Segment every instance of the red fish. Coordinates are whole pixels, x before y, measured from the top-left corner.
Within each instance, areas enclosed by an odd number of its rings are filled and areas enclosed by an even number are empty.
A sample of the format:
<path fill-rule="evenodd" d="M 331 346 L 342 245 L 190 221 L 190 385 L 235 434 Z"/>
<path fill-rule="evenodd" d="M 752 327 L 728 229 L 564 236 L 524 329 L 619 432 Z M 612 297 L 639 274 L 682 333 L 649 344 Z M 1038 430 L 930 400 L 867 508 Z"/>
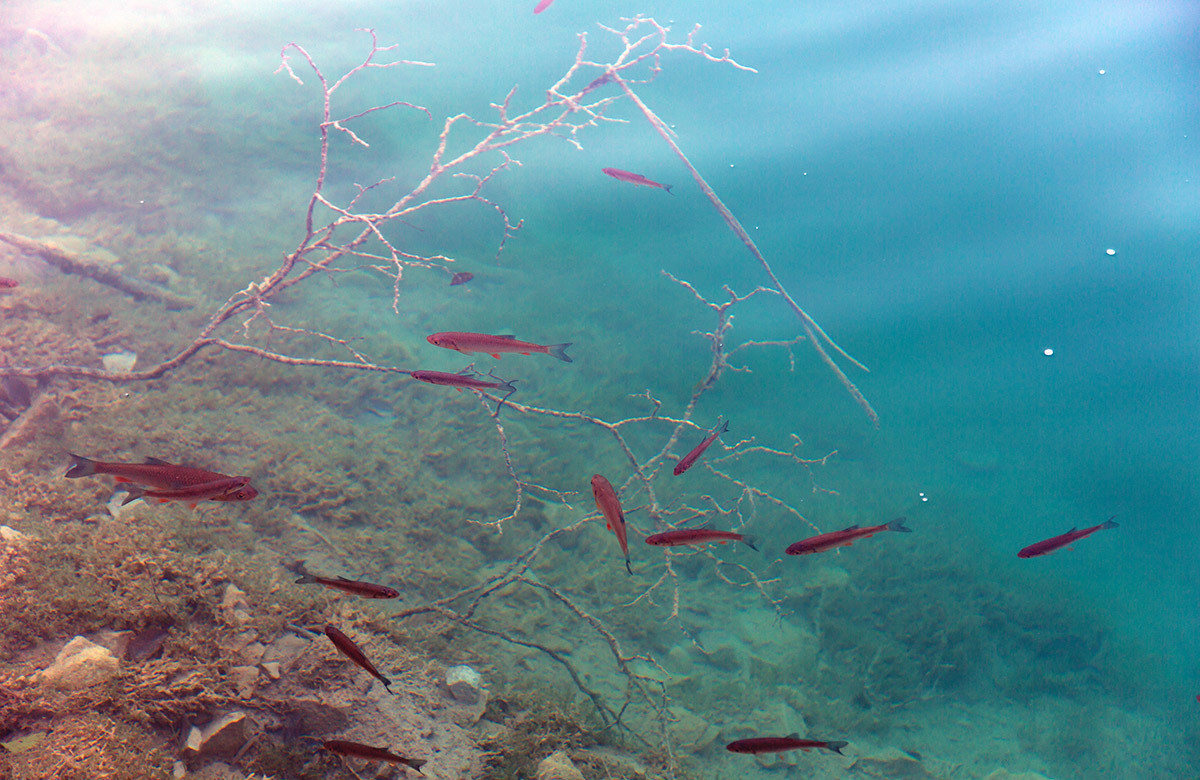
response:
<path fill-rule="evenodd" d="M 122 506 L 140 498 L 148 497 L 155 498 L 162 504 L 171 501 L 184 501 L 195 507 L 197 502 L 206 500 L 223 501 L 248 501 L 257 497 L 258 492 L 250 483 L 250 477 L 231 477 L 174 490 L 163 490 L 147 489 L 137 485 L 130 485 L 127 489 L 128 496 L 122 501 Z"/>
<path fill-rule="evenodd" d="M 503 380 L 489 381 L 478 378 L 471 373 L 464 372 L 454 373 L 426 370 L 414 370 L 409 375 L 416 380 L 436 385 L 455 387 L 459 389 L 493 389 L 504 388 L 511 394 L 516 389 L 512 382 Z"/>
<path fill-rule="evenodd" d="M 1029 558 L 1044 555 L 1071 544 L 1100 530 L 1105 530 L 1118 527 L 1118 524 L 1113 521 L 1114 515 L 1104 523 L 1081 530 L 1074 528 L 1065 533 L 1036 543 L 1023 548 L 1018 554 L 1018 558 Z"/>
<path fill-rule="evenodd" d="M 825 741 L 800 738 L 796 732 L 785 737 L 765 737 L 745 739 L 732 742 L 727 745 L 727 750 L 737 753 L 752 754 L 798 750 L 806 751 L 813 748 L 826 749 L 841 755 L 841 748 L 846 746 L 849 742 L 839 740 L 835 741 Z"/>
<path fill-rule="evenodd" d="M 720 435 L 728 430 L 728 421 L 723 424 L 719 423 L 710 433 L 706 438 L 676 464 L 673 470 L 674 476 L 679 476 L 691 467 L 701 456 L 705 451 Z"/>
<path fill-rule="evenodd" d="M 369 660 L 361 649 L 345 634 L 333 625 L 326 625 L 325 634 L 339 651 L 382 683 L 387 691 L 391 694 L 390 685 L 390 680 L 383 675 L 378 670 Z"/>
<path fill-rule="evenodd" d="M 709 543 L 714 542 L 725 543 L 729 541 L 740 541 L 757 551 L 758 549 L 754 543 L 754 537 L 734 532 L 700 528 L 683 528 L 650 535 L 645 540 L 647 544 L 658 546 L 678 546 Z"/>
<path fill-rule="evenodd" d="M 548 8 L 555 0 L 540 0 L 533 10 L 533 14 L 539 14 Z"/>
<path fill-rule="evenodd" d="M 614 168 L 603 168 L 602 171 L 606 174 L 621 181 L 633 184 L 661 188 L 671 194 L 672 185 L 664 185 L 649 179 L 643 175 Z"/>
<path fill-rule="evenodd" d="M 470 281 L 474 278 L 474 274 L 469 272 L 459 272 L 452 275 L 450 286 L 462 285 Z"/>
<path fill-rule="evenodd" d="M 73 479 L 103 474 L 112 475 L 118 483 L 129 482 L 164 491 L 177 491 L 222 480 L 235 479 L 229 475 L 197 468 L 176 465 L 157 458 L 148 458 L 141 464 L 95 461 L 69 452 L 72 462 L 64 477 Z"/>
<path fill-rule="evenodd" d="M 323 742 L 324 749 L 346 756 L 368 760 L 388 762 L 407 766 L 423 775 L 419 768 L 428 762 L 420 759 L 412 759 L 403 757 L 390 752 L 384 748 L 370 746 L 359 743 L 341 740 L 329 740 Z"/>
<path fill-rule="evenodd" d="M 517 353 L 527 355 L 534 353 L 547 354 L 569 364 L 573 360 L 564 352 L 572 343 L 542 345 L 517 340 L 513 335 L 494 335 L 466 332 L 441 332 L 427 336 L 427 341 L 433 345 L 467 354 L 478 352 L 489 354 L 493 357 L 499 359 L 501 353 Z"/>
<path fill-rule="evenodd" d="M 842 546 L 851 546 L 855 540 L 870 537 L 882 531 L 912 532 L 903 524 L 907 518 L 902 517 L 885 524 L 863 528 L 856 525 L 842 530 L 823 534 L 805 539 L 794 543 L 787 548 L 785 552 L 790 555 L 802 555 L 822 552 Z"/>
<path fill-rule="evenodd" d="M 0 289 L 10 289 L 15 288 L 19 286 L 19 282 L 13 279 L 5 277 L 0 277 Z"/>
<path fill-rule="evenodd" d="M 613 531 L 616 536 L 625 559 L 627 571 L 632 574 L 628 549 L 626 522 L 620 501 L 612 485 L 604 476 L 597 474 L 592 477 L 591 484 L 594 498 L 597 508 L 606 519 L 606 528 Z"/>
<path fill-rule="evenodd" d="M 400 595 L 398 591 L 390 587 L 366 582 L 349 580 L 343 577 L 329 578 L 306 574 L 296 580 L 296 584 L 319 584 L 329 588 L 339 590 L 365 598 L 378 599 L 387 599 L 398 598 Z"/>

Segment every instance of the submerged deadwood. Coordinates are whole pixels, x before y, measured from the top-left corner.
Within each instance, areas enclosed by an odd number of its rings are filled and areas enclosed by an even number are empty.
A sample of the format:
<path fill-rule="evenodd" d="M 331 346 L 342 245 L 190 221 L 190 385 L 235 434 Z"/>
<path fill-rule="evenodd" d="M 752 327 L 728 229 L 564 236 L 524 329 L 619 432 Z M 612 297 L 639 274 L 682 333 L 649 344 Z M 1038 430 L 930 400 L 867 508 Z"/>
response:
<path fill-rule="evenodd" d="M 620 36 L 625 49 L 615 65 L 590 62 L 584 64 L 604 69 L 607 80 L 614 82 L 634 104 L 675 155 L 681 160 L 703 193 L 720 215 L 722 219 L 760 265 L 778 293 L 797 317 L 810 342 L 824 363 L 829 367 L 874 425 L 879 426 L 879 417 L 863 394 L 831 357 L 823 344 L 827 346 L 864 371 L 870 370 L 842 349 L 795 300 L 783 285 L 753 240 L 730 209 L 724 204 L 672 137 L 672 131 L 640 98 L 631 87 L 631 80 L 623 77 L 622 72 L 651 57 L 656 68 L 660 50 L 682 50 L 698 54 L 711 61 L 727 63 L 738 69 L 756 73 L 754 69 L 741 65 L 732 59 L 727 49 L 722 57 L 713 57 L 706 46 L 698 47 L 692 42 L 701 25 L 696 25 L 688 35 L 685 44 L 670 44 L 666 42 L 668 30 L 653 19 L 634 17 L 623 31 L 605 27 L 607 31 Z M 631 35 L 648 24 L 654 31 L 631 41 Z M 653 44 L 647 51 L 643 46 L 649 42 Z"/>

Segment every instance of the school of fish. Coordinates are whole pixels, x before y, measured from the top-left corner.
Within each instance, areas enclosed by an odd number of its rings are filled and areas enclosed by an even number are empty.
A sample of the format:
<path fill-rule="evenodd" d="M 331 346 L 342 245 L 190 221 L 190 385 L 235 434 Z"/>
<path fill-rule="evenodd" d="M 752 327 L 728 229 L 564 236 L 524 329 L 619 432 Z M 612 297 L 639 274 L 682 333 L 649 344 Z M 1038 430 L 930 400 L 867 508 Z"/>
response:
<path fill-rule="evenodd" d="M 184 503 L 194 508 L 201 501 L 248 502 L 260 495 L 249 478 L 148 458 L 139 463 L 105 462 L 70 453 L 70 465 L 64 476 L 73 479 L 102 475 L 112 476 L 126 494 L 123 505 L 139 499 Z M 435 346 L 465 354 L 481 353 L 499 359 L 502 354 L 545 354 L 567 364 L 573 360 L 565 351 L 572 343 L 543 344 L 518 340 L 514 335 L 448 331 L 430 334 L 426 341 Z M 884 531 L 909 533 L 903 517 L 878 525 L 865 527 L 855 526 L 802 539 L 787 546 L 783 553 L 792 556 L 818 554 L 849 546 Z M 590 481 L 596 509 L 617 541 L 628 575 L 634 576 L 629 548 L 629 528 L 618 490 L 604 475 L 594 474 Z M 412 379 L 429 384 L 479 392 L 502 391 L 495 414 L 516 390 L 514 382 L 468 368 L 456 373 L 421 369 L 407 372 Z M 647 545 L 666 548 L 738 542 L 757 552 L 756 538 L 743 533 L 704 527 L 669 527 L 643 537 Z M 732 753 L 755 754 L 817 749 L 840 755 L 848 741 L 804 738 L 794 733 L 784 736 L 758 736 L 732 741 L 725 747 Z M 388 748 L 341 740 L 324 740 L 322 749 L 341 756 L 402 766 L 421 774 L 426 761 L 395 754 Z M 316 584 L 343 594 L 368 599 L 397 599 L 401 594 L 396 589 L 378 583 L 301 573 L 296 584 Z M 331 623 L 323 631 L 334 649 L 392 693 L 390 681 L 351 637 Z M 1022 559 L 1043 556 L 1117 524 L 1112 519 L 1084 529 L 1073 529 L 1022 548 L 1017 555 Z M 694 448 L 677 460 L 672 473 L 677 477 L 692 469 L 729 428 L 729 421 L 719 421 Z M 623 183 L 662 189 L 670 194 L 672 188 L 640 174 L 606 166 L 601 172 Z M 28 392 L 21 383 L 6 377 L 5 396 L 28 402 Z M 450 286 L 464 285 L 475 277 L 469 271 L 453 274 Z M 20 282 L 0 276 L 0 289 L 14 289 Z M 554 0 L 540 0 L 532 12 L 543 13 Z M 610 80 L 606 74 L 588 86 L 596 89 Z"/>

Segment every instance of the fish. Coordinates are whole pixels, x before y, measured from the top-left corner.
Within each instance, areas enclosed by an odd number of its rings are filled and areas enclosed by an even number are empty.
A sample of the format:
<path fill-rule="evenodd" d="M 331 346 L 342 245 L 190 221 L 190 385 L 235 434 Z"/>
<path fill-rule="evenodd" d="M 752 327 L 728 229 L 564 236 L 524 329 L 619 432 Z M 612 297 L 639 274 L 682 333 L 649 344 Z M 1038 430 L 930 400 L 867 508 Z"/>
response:
<path fill-rule="evenodd" d="M 389 693 L 393 693 L 390 689 L 390 680 L 381 673 L 367 658 L 364 652 L 345 634 L 333 625 L 326 625 L 324 633 L 341 653 L 381 682 Z"/>
<path fill-rule="evenodd" d="M 734 532 L 702 528 L 680 528 L 648 536 L 645 540 L 647 544 L 658 546 L 679 546 L 714 542 L 725 543 L 729 541 L 739 541 L 744 543 L 752 549 L 759 550 L 754 542 L 754 537 Z"/>
<path fill-rule="evenodd" d="M 555 0 L 541 0 L 537 4 L 533 10 L 533 14 L 539 14 L 548 8 Z"/>
<path fill-rule="evenodd" d="M 707 437 L 677 463 L 673 469 L 673 474 L 677 476 L 681 475 L 693 465 L 701 456 L 705 451 L 720 435 L 728 430 L 728 421 L 723 424 L 719 422 L 717 427 L 714 427 Z"/>
<path fill-rule="evenodd" d="M 664 185 L 649 179 L 643 175 L 614 168 L 603 168 L 602 172 L 618 180 L 633 184 L 661 188 L 671 194 L 672 185 Z"/>
<path fill-rule="evenodd" d="M 502 380 L 489 372 L 488 376 L 495 380 L 490 382 L 486 380 L 478 378 L 475 373 L 468 369 L 458 373 L 452 373 L 428 370 L 415 370 L 408 373 L 415 380 L 437 385 L 455 387 L 461 391 L 465 389 L 481 390 L 486 389 L 505 389 L 505 394 L 497 405 L 494 415 L 498 417 L 501 408 L 510 396 L 516 392 L 515 380 Z"/>
<path fill-rule="evenodd" d="M 428 370 L 414 370 L 409 373 L 413 379 L 435 385 L 455 387 L 459 389 L 494 389 L 505 388 L 510 394 L 516 390 L 513 381 L 506 381 L 493 377 L 497 381 L 487 381 L 467 372 L 453 373 Z"/>
<path fill-rule="evenodd" d="M 625 559 L 625 563 L 628 573 L 632 574 L 628 549 L 626 522 L 620 501 L 612 485 L 604 476 L 597 474 L 590 479 L 594 498 L 597 508 L 606 519 L 606 528 L 613 531 L 616 536 Z"/>
<path fill-rule="evenodd" d="M 381 761 L 405 765 L 422 774 L 420 767 L 426 764 L 427 760 L 406 758 L 390 752 L 387 749 L 344 740 L 329 740 L 323 742 L 323 748 L 341 755 L 368 760 Z"/>
<path fill-rule="evenodd" d="M 1065 533 L 1030 545 L 1019 551 L 1018 557 L 1023 559 L 1044 555 L 1069 545 L 1100 530 L 1105 530 L 1118 527 L 1118 524 L 1114 522 L 1115 514 L 1105 522 L 1079 531 L 1074 527 Z"/>
<path fill-rule="evenodd" d="M 96 461 L 68 452 L 73 462 L 64 476 L 72 479 L 104 474 L 114 476 L 117 482 L 129 482 L 160 490 L 175 491 L 232 477 L 226 474 L 173 464 L 157 458 L 148 458 L 142 463 L 123 463 Z"/>
<path fill-rule="evenodd" d="M 453 274 L 449 285 L 453 286 L 465 284 L 474 278 L 474 274 L 469 272 L 458 272 Z"/>
<path fill-rule="evenodd" d="M 309 574 L 305 574 L 295 581 L 298 584 L 319 584 L 329 588 L 338 590 L 365 598 L 378 599 L 387 599 L 398 598 L 401 594 L 396 590 L 390 587 L 367 582 L 349 580 L 343 577 L 329 578 Z"/>
<path fill-rule="evenodd" d="M 856 525 L 839 531 L 831 532 L 808 538 L 791 544 L 785 551 L 788 555 L 802 555 L 822 552 L 842 546 L 851 546 L 855 540 L 871 537 L 879 532 L 887 530 L 902 532 L 912 532 L 903 524 L 907 518 L 902 517 L 894 520 L 890 523 L 863 528 Z"/>
<path fill-rule="evenodd" d="M 148 489 L 136 484 L 131 484 L 127 489 L 128 496 L 122 501 L 121 506 L 126 505 L 137 499 L 146 497 L 155 498 L 161 503 L 173 501 L 183 501 L 195 507 L 198 502 L 206 500 L 247 501 L 256 498 L 258 494 L 257 490 L 250 485 L 250 478 L 242 476 L 222 479 L 186 487 L 176 490 L 166 490 Z"/>
<path fill-rule="evenodd" d="M 549 355 L 563 362 L 573 362 L 565 351 L 572 343 L 542 345 L 518 340 L 512 335 L 494 335 L 466 332 L 439 332 L 428 336 L 427 341 L 433 345 L 467 354 L 478 352 L 489 354 L 496 359 L 500 359 L 500 353 L 516 353 L 527 355 L 535 352 Z"/>
<path fill-rule="evenodd" d="M 798 750 L 806 751 L 813 748 L 826 749 L 843 756 L 841 749 L 850 743 L 840 740 L 830 741 L 803 739 L 795 732 L 785 737 L 763 737 L 738 740 L 730 743 L 726 746 L 729 751 L 737 753 L 752 754 Z"/>
<path fill-rule="evenodd" d="M 0 277 L 0 289 L 11 289 L 16 288 L 20 285 L 17 280 L 6 277 Z"/>

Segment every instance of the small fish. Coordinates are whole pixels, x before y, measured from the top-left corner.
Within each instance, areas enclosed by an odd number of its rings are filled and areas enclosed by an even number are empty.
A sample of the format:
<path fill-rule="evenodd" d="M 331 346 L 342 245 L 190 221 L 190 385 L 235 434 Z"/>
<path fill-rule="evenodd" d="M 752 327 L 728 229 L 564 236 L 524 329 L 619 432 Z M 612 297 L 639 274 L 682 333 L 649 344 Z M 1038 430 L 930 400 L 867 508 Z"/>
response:
<path fill-rule="evenodd" d="M 325 634 L 339 651 L 382 683 L 390 694 L 390 680 L 380 673 L 376 667 L 368 660 L 364 652 L 346 635 L 333 625 L 326 625 Z"/>
<path fill-rule="evenodd" d="M 1044 555 L 1069 545 L 1098 531 L 1119 527 L 1113 520 L 1115 514 L 1104 523 L 1081 530 L 1074 528 L 1065 533 L 1036 543 L 1023 548 L 1018 554 L 1018 558 L 1029 558 Z"/>
<path fill-rule="evenodd" d="M 141 464 L 95 461 L 69 452 L 72 462 L 64 477 L 74 479 L 102 474 L 113 475 L 117 482 L 130 482 L 161 490 L 176 490 L 224 479 L 231 479 L 230 475 L 196 468 L 181 466 L 156 458 L 148 458 Z"/>
<path fill-rule="evenodd" d="M 701 456 L 705 451 L 720 435 L 728 430 L 728 423 L 727 420 L 724 424 L 718 423 L 705 439 L 679 461 L 675 466 L 672 473 L 676 476 L 681 475 L 693 465 Z"/>
<path fill-rule="evenodd" d="M 341 740 L 331 740 L 323 742 L 324 749 L 346 756 L 368 760 L 381 761 L 405 765 L 422 774 L 420 767 L 426 764 L 427 760 L 405 758 L 390 752 L 384 748 L 370 746 L 359 743 Z"/>
<path fill-rule="evenodd" d="M 457 272 L 451 277 L 450 286 L 453 286 L 465 284 L 474 278 L 474 274 L 469 272 Z"/>
<path fill-rule="evenodd" d="M 794 543 L 787 548 L 785 552 L 790 555 L 802 555 L 822 552 L 842 546 L 851 546 L 855 540 L 871 537 L 879 532 L 886 530 L 902 532 L 912 532 L 903 524 L 907 518 L 902 517 L 885 524 L 863 528 L 856 525 L 842 530 L 823 534 L 805 539 Z"/>
<path fill-rule="evenodd" d="M 606 528 L 614 532 L 624 555 L 627 571 L 632 574 L 628 549 L 626 522 L 620 501 L 612 485 L 604 476 L 597 474 L 590 479 L 594 498 L 597 508 L 606 519 Z"/>
<path fill-rule="evenodd" d="M 0 289 L 11 289 L 19 286 L 19 281 L 6 277 L 0 277 Z"/>
<path fill-rule="evenodd" d="M 752 754 L 798 750 L 806 751 L 813 748 L 826 749 L 843 756 L 840 749 L 847 746 L 848 742 L 839 740 L 835 741 L 825 741 L 800 738 L 796 732 L 784 737 L 764 737 L 739 740 L 727 744 L 727 750 L 737 753 Z"/>
<path fill-rule="evenodd" d="M 505 388 L 510 394 L 516 390 L 512 381 L 504 381 L 494 377 L 495 381 L 489 381 L 477 378 L 473 373 L 464 372 L 454 373 L 426 370 L 415 370 L 409 373 L 413 379 L 435 385 L 455 387 L 459 389 L 494 389 Z"/>
<path fill-rule="evenodd" d="M 533 10 L 533 14 L 539 14 L 548 8 L 555 0 L 541 0 L 537 4 Z"/>
<path fill-rule="evenodd" d="M 647 544 L 658 546 L 678 546 L 700 544 L 711 542 L 725 543 L 729 541 L 740 541 L 757 551 L 757 547 L 754 543 L 754 537 L 734 532 L 700 528 L 681 528 L 650 535 L 645 540 Z"/>
<path fill-rule="evenodd" d="M 296 580 L 296 584 L 317 584 L 365 598 L 378 599 L 390 599 L 399 597 L 401 593 L 390 587 L 366 582 L 349 580 L 343 577 L 328 578 L 307 574 L 305 574 Z"/>
<path fill-rule="evenodd" d="M 633 184 L 661 188 L 671 194 L 672 185 L 664 185 L 651 180 L 640 174 L 630 172 L 614 168 L 603 168 L 602 171 L 606 174 L 621 181 Z"/>
<path fill-rule="evenodd" d="M 478 352 L 489 354 L 496 359 L 500 359 L 500 353 L 516 353 L 527 355 L 535 352 L 552 356 L 563 362 L 573 362 L 565 351 L 572 343 L 542 345 L 517 340 L 513 335 L 494 335 L 466 332 L 440 332 L 428 336 L 427 341 L 433 345 L 467 354 Z"/>
<path fill-rule="evenodd" d="M 183 501 L 195 507 L 198 502 L 206 500 L 241 501 L 253 500 L 258 494 L 257 490 L 250 484 L 250 477 L 231 477 L 173 490 L 148 489 L 132 483 L 127 489 L 128 496 L 122 501 L 121 506 L 126 505 L 137 499 L 148 497 L 157 499 L 161 503 L 176 501 Z"/>

